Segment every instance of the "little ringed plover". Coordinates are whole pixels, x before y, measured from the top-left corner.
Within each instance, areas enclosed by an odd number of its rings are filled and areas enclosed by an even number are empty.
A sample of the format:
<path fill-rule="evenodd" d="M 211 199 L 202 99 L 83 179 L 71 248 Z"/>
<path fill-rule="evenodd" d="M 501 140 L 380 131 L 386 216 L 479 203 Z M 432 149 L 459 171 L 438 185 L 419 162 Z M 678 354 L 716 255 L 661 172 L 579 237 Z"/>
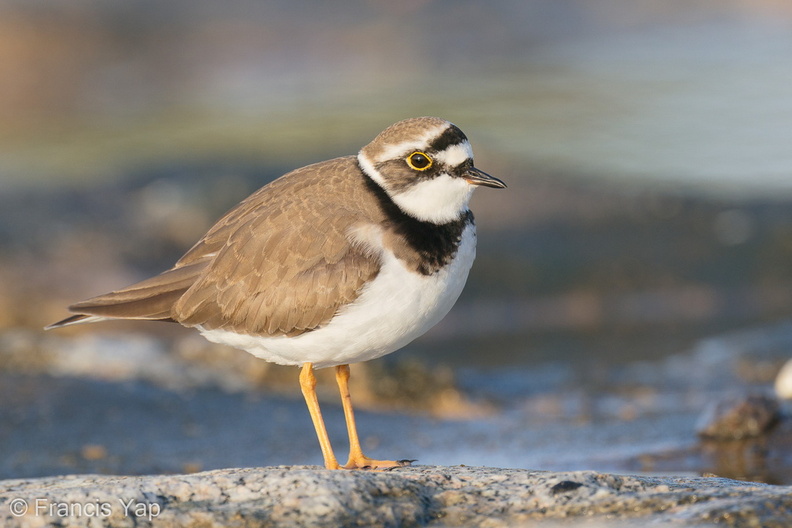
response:
<path fill-rule="evenodd" d="M 504 188 L 506 184 L 474 167 L 471 145 L 463 132 L 449 121 L 433 117 L 406 119 L 388 127 L 356 154 L 301 167 L 262 187 L 223 216 L 171 269 L 139 283 L 71 305 L 68 309 L 75 314 L 47 328 L 115 319 L 169 321 L 196 328 L 207 340 L 237 347 L 269 362 L 301 367 L 299 381 L 328 469 L 355 468 L 383 469 L 405 465 L 408 461 L 376 460 L 366 457 L 361 449 L 348 389 L 349 364 L 374 359 L 399 349 L 427 331 L 447 314 L 463 289 L 475 255 L 476 236 L 474 220 L 468 204 L 475 187 Z M 335 367 L 351 447 L 348 462 L 341 467 L 334 454 L 317 401 L 313 368 Z"/>

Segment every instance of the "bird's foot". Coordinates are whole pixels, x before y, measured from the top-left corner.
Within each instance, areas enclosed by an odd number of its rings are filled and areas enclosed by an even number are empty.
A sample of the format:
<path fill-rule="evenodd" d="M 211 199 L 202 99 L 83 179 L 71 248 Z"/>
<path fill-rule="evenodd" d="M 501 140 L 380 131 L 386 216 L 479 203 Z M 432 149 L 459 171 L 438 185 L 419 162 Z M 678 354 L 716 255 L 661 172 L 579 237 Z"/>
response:
<path fill-rule="evenodd" d="M 351 457 L 345 466 L 342 467 L 345 469 L 358 469 L 378 471 L 389 471 L 401 467 L 410 466 L 415 460 L 406 459 L 393 461 L 394 460 L 376 460 L 363 456 Z"/>

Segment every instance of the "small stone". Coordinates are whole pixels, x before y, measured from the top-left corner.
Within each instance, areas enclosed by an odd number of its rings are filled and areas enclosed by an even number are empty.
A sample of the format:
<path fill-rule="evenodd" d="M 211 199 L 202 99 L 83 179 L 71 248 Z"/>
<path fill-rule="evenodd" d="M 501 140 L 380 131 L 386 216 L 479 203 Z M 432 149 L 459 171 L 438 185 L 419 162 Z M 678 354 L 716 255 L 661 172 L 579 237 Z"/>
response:
<path fill-rule="evenodd" d="M 203 466 L 201 462 L 188 462 L 183 465 L 182 469 L 184 473 L 189 474 L 196 473 L 202 470 Z"/>
<path fill-rule="evenodd" d="M 563 493 L 576 490 L 584 485 L 576 481 L 564 480 L 554 485 L 551 489 L 551 493 L 555 495 L 561 493 Z"/>
<path fill-rule="evenodd" d="M 775 380 L 775 391 L 778 398 L 785 399 L 792 399 L 792 359 L 789 359 L 782 367 L 778 373 Z"/>
<path fill-rule="evenodd" d="M 764 395 L 753 394 L 727 397 L 713 403 L 707 407 L 698 420 L 696 430 L 699 436 L 710 439 L 729 440 L 735 440 L 759 436 L 768 431 L 779 418 L 779 403 L 775 398 Z"/>
<path fill-rule="evenodd" d="M 81 452 L 82 458 L 86 460 L 99 460 L 103 459 L 107 457 L 107 449 L 103 445 L 93 444 L 87 444 L 82 447 Z"/>

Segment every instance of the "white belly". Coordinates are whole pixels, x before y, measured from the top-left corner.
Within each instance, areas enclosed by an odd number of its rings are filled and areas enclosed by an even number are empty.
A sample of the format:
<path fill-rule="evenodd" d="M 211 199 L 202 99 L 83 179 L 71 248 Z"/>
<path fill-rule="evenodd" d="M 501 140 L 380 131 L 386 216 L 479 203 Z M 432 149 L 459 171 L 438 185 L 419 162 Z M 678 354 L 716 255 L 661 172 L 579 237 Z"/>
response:
<path fill-rule="evenodd" d="M 239 348 L 267 361 L 287 365 L 301 365 L 309 361 L 319 368 L 364 361 L 380 357 L 399 349 L 427 331 L 447 314 L 460 295 L 475 257 L 476 236 L 475 226 L 471 224 L 464 229 L 458 251 L 453 261 L 445 268 L 430 276 L 421 275 L 407 269 L 390 253 L 384 251 L 382 269 L 354 303 L 344 308 L 325 327 L 293 337 L 265 337 L 245 335 L 223 330 L 205 330 L 198 327 L 204 337 L 211 341 Z"/>

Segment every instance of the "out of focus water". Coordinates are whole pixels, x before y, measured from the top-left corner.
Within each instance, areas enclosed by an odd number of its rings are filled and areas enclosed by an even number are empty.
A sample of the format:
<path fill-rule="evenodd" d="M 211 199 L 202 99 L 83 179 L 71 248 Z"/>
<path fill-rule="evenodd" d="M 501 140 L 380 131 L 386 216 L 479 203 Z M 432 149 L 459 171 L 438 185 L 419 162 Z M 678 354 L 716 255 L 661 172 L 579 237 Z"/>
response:
<path fill-rule="evenodd" d="M 433 1 L 392 5 L 382 2 L 360 2 L 317 9 L 282 2 L 258 3 L 236 0 L 219 9 L 210 2 L 172 2 L 167 6 L 132 7 L 119 2 L 85 2 L 78 7 L 43 1 L 34 6 L 7 0 L 0 5 L 4 12 L 5 96 L 0 104 L 0 165 L 4 181 L 25 185 L 34 182 L 98 181 L 122 173 L 125 167 L 193 157 L 244 156 L 259 160 L 305 161 L 354 147 L 386 124 L 409 115 L 439 114 L 459 123 L 473 137 L 482 159 L 510 167 L 512 186 L 518 186 L 536 170 L 592 180 L 615 179 L 623 185 L 662 183 L 666 190 L 769 197 L 790 193 L 792 97 L 789 92 L 792 13 L 775 2 L 591 2 L 513 1 L 484 6 L 474 2 Z"/>

